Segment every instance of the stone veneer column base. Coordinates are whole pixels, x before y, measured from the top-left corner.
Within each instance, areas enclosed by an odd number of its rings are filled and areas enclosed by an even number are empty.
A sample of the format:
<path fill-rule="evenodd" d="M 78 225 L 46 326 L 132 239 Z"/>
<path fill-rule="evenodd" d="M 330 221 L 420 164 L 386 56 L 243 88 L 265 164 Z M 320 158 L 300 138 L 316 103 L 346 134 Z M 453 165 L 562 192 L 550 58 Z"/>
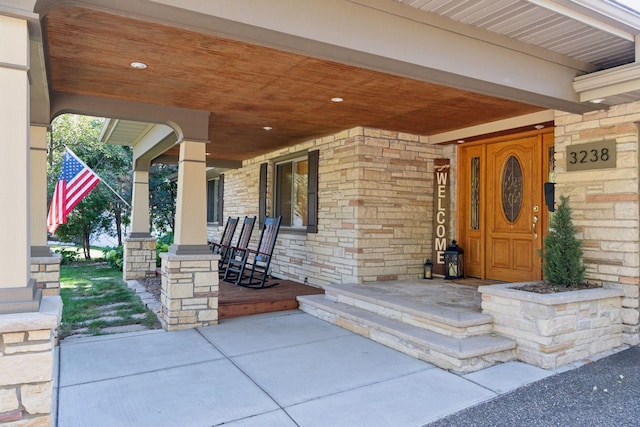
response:
<path fill-rule="evenodd" d="M 218 267 L 219 254 L 177 255 L 171 253 L 162 253 L 162 279 L 161 302 L 162 306 L 161 321 L 163 328 L 169 331 L 214 325 L 218 324 L 218 292 L 219 288 Z"/>
<path fill-rule="evenodd" d="M 124 244 L 123 273 L 123 280 L 133 280 L 146 277 L 150 275 L 155 275 L 156 267 L 156 239 L 150 237 L 138 238 L 130 237 L 125 239 Z"/>
<path fill-rule="evenodd" d="M 623 293 L 620 289 L 606 288 L 579 290 L 549 294 L 541 294 L 512 289 L 525 283 L 508 283 L 495 285 L 480 286 L 478 290 L 482 296 L 482 312 L 491 315 L 494 319 L 494 332 L 517 341 L 516 354 L 517 359 L 544 369 L 552 369 L 620 347 L 623 343 L 622 336 L 621 302 Z"/>
<path fill-rule="evenodd" d="M 36 284 L 42 291 L 42 296 L 55 296 L 60 294 L 60 271 L 61 255 L 57 254 L 52 254 L 52 256 L 40 257 L 31 257 L 31 268 L 30 266 L 31 278 L 36 279 Z"/>
<path fill-rule="evenodd" d="M 39 312 L 20 313 L 0 315 L 0 424 L 9 423 L 13 425 L 53 425 L 52 415 L 53 401 L 53 379 L 55 335 L 61 319 L 62 301 L 59 296 L 42 297 Z"/>

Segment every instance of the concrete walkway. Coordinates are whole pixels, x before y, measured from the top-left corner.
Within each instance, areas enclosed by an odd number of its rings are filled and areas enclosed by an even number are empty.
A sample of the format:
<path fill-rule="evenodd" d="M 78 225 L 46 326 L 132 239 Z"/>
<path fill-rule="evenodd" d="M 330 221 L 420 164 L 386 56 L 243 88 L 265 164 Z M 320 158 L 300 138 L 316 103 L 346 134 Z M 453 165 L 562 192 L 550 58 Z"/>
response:
<path fill-rule="evenodd" d="M 421 426 L 555 373 L 517 362 L 511 362 L 462 376 L 442 370 L 298 311 L 289 311 L 227 320 L 217 326 L 176 332 L 152 331 L 87 338 L 61 342 L 58 356 L 60 369 L 57 384 L 57 425 L 62 427 L 83 426 L 252 426 Z"/>

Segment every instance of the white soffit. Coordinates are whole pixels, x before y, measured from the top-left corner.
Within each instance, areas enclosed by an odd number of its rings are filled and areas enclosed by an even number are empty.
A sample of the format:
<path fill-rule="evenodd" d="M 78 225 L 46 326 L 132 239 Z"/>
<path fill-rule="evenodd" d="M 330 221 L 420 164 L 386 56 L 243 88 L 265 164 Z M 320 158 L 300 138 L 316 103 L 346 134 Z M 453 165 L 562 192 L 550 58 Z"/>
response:
<path fill-rule="evenodd" d="M 100 137 L 101 141 L 110 144 L 128 146 L 132 146 L 155 125 L 143 122 L 113 119 L 108 119 L 103 126 Z"/>
<path fill-rule="evenodd" d="M 633 62 L 635 58 L 635 49 L 634 36 L 640 32 L 640 18 L 603 0 L 583 0 L 577 1 L 563 0 L 394 0 L 400 3 L 459 22 L 480 28 L 581 61 L 594 64 L 599 70 Z"/>

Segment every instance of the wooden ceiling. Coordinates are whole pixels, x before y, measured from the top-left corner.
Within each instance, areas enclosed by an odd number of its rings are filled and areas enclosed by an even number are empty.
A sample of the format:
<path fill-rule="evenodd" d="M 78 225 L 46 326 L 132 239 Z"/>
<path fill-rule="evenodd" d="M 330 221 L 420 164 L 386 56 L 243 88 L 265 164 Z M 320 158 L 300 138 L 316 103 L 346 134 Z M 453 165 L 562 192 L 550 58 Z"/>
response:
<path fill-rule="evenodd" d="M 47 12 L 45 20 L 48 67 L 51 91 L 210 111 L 209 136 L 211 144 L 208 150 L 215 159 L 245 160 L 280 148 L 356 126 L 365 126 L 424 135 L 429 135 L 539 111 L 539 107 L 459 90 L 214 36 L 74 6 L 65 6 Z M 149 64 L 146 70 L 134 70 L 129 65 L 133 60 Z M 333 97 L 343 97 L 343 103 L 330 102 Z"/>

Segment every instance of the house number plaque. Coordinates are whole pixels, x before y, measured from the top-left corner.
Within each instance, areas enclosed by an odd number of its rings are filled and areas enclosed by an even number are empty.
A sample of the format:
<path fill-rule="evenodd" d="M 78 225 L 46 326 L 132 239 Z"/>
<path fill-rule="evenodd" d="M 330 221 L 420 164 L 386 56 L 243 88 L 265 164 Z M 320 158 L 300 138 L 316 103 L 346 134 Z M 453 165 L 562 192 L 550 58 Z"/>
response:
<path fill-rule="evenodd" d="M 616 140 L 608 140 L 589 143 L 567 146 L 567 172 L 575 171 L 590 170 L 612 168 L 616 167 Z"/>

